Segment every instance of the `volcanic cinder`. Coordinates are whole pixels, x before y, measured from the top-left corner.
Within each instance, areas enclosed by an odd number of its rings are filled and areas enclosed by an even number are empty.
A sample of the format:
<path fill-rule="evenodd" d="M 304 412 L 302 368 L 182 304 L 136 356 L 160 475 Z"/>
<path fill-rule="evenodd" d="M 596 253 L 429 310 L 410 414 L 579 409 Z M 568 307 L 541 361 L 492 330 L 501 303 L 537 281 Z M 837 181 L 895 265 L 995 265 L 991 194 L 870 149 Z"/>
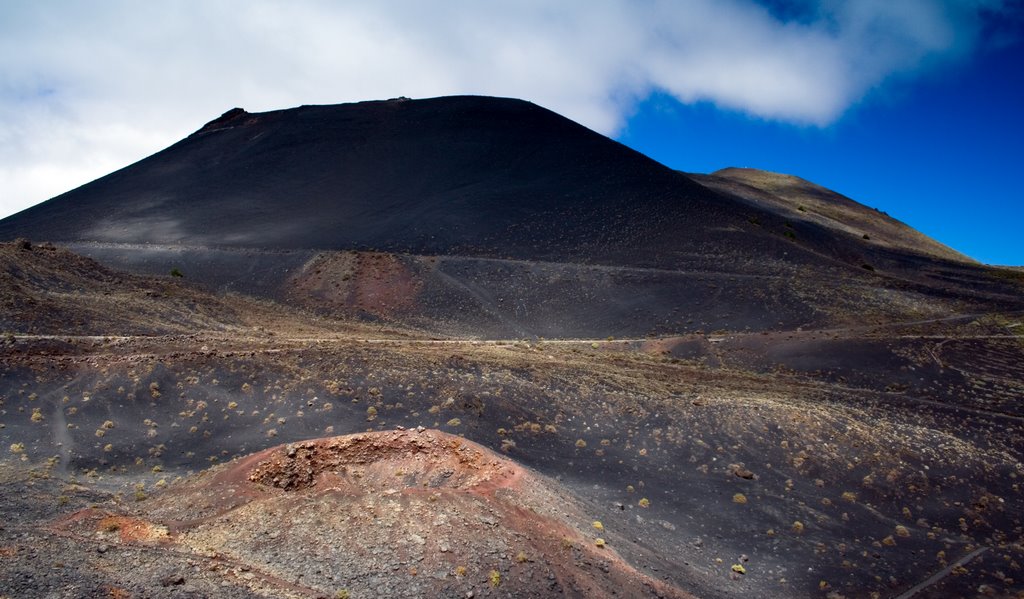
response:
<path fill-rule="evenodd" d="M 386 596 L 887 597 L 1016 596 L 1024 591 L 1024 498 L 1024 272 L 977 263 L 878 211 L 796 177 L 743 168 L 696 175 L 677 172 L 538 106 L 511 98 L 457 97 L 315 106 L 255 114 L 234 108 L 170 148 L 0 223 L 0 382 L 0 477 L 0 595 L 32 597 L 337 597 Z"/>

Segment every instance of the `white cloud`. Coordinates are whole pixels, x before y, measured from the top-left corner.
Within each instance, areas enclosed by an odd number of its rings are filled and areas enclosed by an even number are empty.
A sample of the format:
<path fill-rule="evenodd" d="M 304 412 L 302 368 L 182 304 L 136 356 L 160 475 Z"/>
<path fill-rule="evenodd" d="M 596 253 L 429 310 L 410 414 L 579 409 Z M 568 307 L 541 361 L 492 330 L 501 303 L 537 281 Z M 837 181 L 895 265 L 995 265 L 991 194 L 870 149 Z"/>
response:
<path fill-rule="evenodd" d="M 790 3 L 803 13 L 799 21 L 784 22 L 751 0 L 566 0 L 555 3 L 538 0 L 367 1 L 363 2 L 225 0 L 214 2 L 108 0 L 101 2 L 44 0 L 0 5 L 0 217 L 94 179 L 170 144 L 234 105 L 254 111 L 314 103 L 332 103 L 399 96 L 426 97 L 464 92 L 528 98 L 604 133 L 615 134 L 637 101 L 656 89 L 668 92 L 684 102 L 707 101 L 759 117 L 801 124 L 828 125 L 872 89 L 895 75 L 912 75 L 925 64 L 966 55 L 977 43 L 983 11 L 999 11 L 999 0 L 800 0 Z"/>

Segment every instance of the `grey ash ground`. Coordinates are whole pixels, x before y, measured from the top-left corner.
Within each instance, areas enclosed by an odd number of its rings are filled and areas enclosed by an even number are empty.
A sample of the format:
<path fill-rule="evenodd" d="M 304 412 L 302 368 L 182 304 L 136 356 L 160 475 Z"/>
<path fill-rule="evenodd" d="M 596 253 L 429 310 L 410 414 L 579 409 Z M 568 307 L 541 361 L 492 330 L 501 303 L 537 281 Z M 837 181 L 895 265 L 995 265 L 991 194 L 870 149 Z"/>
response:
<path fill-rule="evenodd" d="M 55 241 L 0 243 L 0 477 L 0 597 L 658 596 L 663 597 L 1018 597 L 1024 595 L 1024 280 L 1018 270 L 980 266 L 878 212 L 797 178 L 737 169 L 693 177 L 669 170 L 533 105 L 505 99 L 460 98 L 308 108 L 255 115 L 233 111 L 161 154 L 1 223 L 1 233 Z M 255 235 L 274 223 L 293 223 L 260 240 L 208 225 L 251 206 L 243 228 Z M 390 219 L 373 212 L 375 188 L 385 189 Z M 288 220 L 285 191 L 302 196 Z M 244 191 L 255 204 L 229 204 Z M 558 146 L 590 159 L 565 159 Z"/>

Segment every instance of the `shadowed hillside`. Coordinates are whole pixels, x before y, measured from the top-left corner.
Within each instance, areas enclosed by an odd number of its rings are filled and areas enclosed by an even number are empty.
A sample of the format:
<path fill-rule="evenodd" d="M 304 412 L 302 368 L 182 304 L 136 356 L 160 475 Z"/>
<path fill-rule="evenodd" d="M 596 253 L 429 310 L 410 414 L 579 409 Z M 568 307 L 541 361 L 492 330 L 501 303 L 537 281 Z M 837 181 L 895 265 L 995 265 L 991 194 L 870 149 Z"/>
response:
<path fill-rule="evenodd" d="M 363 249 L 580 261 L 672 263 L 676 248 L 696 248 L 712 239 L 710 221 L 721 227 L 737 226 L 745 220 L 705 188 L 641 155 L 549 111 L 524 101 L 476 97 L 456 97 L 417 101 L 368 102 L 334 106 L 313 106 L 256 114 L 232 110 L 174 146 L 136 164 L 2 221 L 0 237 L 14 234 L 53 241 L 91 241 L 270 248 Z M 758 238 L 766 251 L 776 244 Z"/>
<path fill-rule="evenodd" d="M 364 250 L 673 268 L 767 268 L 771 263 L 832 265 L 837 258 L 843 267 L 860 248 L 856 239 L 843 240 L 838 248 L 829 223 L 793 221 L 775 205 L 757 204 L 727 188 L 721 194 L 544 108 L 519 100 L 469 96 L 410 101 L 400 100 L 299 108 L 253 114 L 235 108 L 184 140 L 144 160 L 0 222 L 0 239 L 19 236 L 58 242 L 137 243 L 182 246 L 221 246 L 272 249 Z"/>
<path fill-rule="evenodd" d="M 501 337 L 631 337 L 715 330 L 764 330 L 846 324 L 858 319 L 900 320 L 941 315 L 950 309 L 978 311 L 993 301 L 1006 310 L 1020 307 L 1019 286 L 874 210 L 797 178 L 734 168 L 707 176 L 681 174 L 541 107 L 520 100 L 480 97 L 452 97 L 306 107 L 255 114 L 235 108 L 175 145 L 140 162 L 0 222 L 0 238 L 26 237 L 57 242 L 110 266 L 153 275 L 182 267 L 193 281 L 219 291 L 234 291 L 301 305 L 323 315 L 412 327 L 442 335 Z"/>

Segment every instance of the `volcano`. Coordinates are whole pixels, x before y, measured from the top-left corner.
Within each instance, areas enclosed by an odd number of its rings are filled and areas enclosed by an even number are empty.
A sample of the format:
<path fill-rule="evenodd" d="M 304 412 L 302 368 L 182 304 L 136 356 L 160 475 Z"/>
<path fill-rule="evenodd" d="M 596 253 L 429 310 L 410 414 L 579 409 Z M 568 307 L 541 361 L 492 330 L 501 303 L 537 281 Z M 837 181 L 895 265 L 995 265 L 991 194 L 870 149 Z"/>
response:
<path fill-rule="evenodd" d="M 452 97 L 417 101 L 401 100 L 300 108 L 253 114 L 234 108 L 179 143 L 136 164 L 2 221 L 0 237 L 18 235 L 54 241 L 287 249 L 345 250 L 364 249 L 410 253 L 641 265 L 676 265 L 676 256 L 709 243 L 725 246 L 720 237 L 732 227 L 742 230 L 747 252 L 783 253 L 784 244 L 747 223 L 754 210 L 719 195 L 644 156 L 545 109 L 520 100 L 479 97 Z"/>
<path fill-rule="evenodd" d="M 631 337 L 736 328 L 758 330 L 846 324 L 866 317 L 879 320 L 943 314 L 951 305 L 1016 304 L 1015 290 L 969 259 L 877 211 L 802 180 L 742 169 L 692 176 L 677 172 L 548 110 L 521 100 L 467 96 L 306 107 L 253 114 L 234 108 L 180 142 L 136 164 L 0 221 L 0 239 L 22 237 L 56 242 L 115 267 L 152 275 L 177 270 L 208 287 L 293 303 L 323 315 L 398 324 L 441 335 L 488 337 Z"/>
<path fill-rule="evenodd" d="M 703 175 L 675 171 L 544 108 L 521 100 L 467 96 L 304 107 L 261 113 L 231 109 L 174 146 L 0 222 L 0 314 L 0 481 L 0 595 L 117 597 L 600 596 L 735 598 L 1015 596 L 1024 591 L 1024 493 L 1024 277 L 1018 269 L 982 265 L 879 211 L 798 177 L 734 167 Z"/>

